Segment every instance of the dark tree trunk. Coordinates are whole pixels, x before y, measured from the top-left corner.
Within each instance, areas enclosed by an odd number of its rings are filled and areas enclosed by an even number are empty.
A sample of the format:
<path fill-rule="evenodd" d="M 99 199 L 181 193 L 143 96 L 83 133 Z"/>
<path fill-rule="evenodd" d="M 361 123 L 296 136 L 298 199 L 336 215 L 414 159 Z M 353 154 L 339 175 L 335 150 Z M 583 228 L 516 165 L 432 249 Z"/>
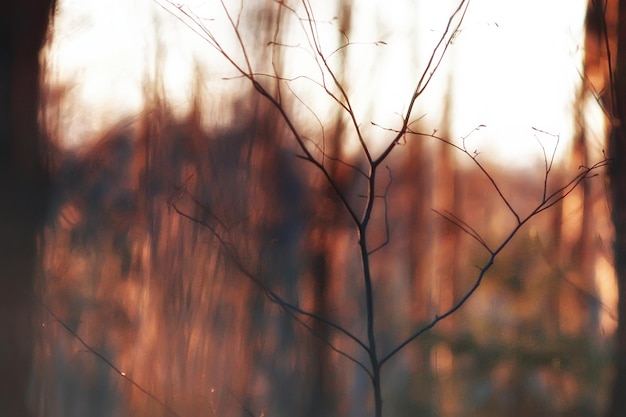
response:
<path fill-rule="evenodd" d="M 626 415 L 626 359 L 626 223 L 626 151 L 624 144 L 622 127 L 616 127 L 610 137 L 610 150 L 613 160 L 610 177 L 614 227 L 615 231 L 614 252 L 614 262 L 618 288 L 618 314 L 619 320 L 615 336 L 614 365 L 615 375 L 612 390 L 608 417 L 622 417 Z"/>
<path fill-rule="evenodd" d="M 626 102 L 626 0 L 619 0 L 618 10 L 617 37 L 617 52 L 615 62 L 614 110 L 615 116 L 609 139 L 609 155 L 612 159 L 610 170 L 610 181 L 612 204 L 612 213 L 615 232 L 614 253 L 614 261 L 618 287 L 618 310 L 619 320 L 615 338 L 615 378 L 609 406 L 608 417 L 622 417 L 626 415 L 626 273 L 626 132 L 624 106 Z"/>
<path fill-rule="evenodd" d="M 16 417 L 29 416 L 26 396 L 32 353 L 32 330 L 31 315 L 33 303 L 33 283 L 37 262 L 37 237 L 45 215 L 48 185 L 38 125 L 40 67 L 39 55 L 48 27 L 55 0 L 5 0 L 0 3 L 0 341 L 0 415 Z"/>

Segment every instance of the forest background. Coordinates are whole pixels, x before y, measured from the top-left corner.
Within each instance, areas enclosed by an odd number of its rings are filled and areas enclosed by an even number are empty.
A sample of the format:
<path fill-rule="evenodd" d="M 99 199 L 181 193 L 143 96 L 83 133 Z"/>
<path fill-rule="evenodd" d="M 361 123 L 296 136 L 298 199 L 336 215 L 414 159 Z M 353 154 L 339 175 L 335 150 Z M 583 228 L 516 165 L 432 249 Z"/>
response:
<path fill-rule="evenodd" d="M 166 3 L 136 3 L 135 14 L 119 3 L 96 4 L 114 15 L 106 24 L 99 17 L 65 13 L 77 4 L 61 1 L 46 49 L 42 121 L 48 140 L 53 187 L 42 241 L 43 269 L 36 286 L 40 307 L 30 397 L 36 416 L 175 415 L 356 415 L 372 414 L 374 400 L 355 345 L 315 317 L 326 317 L 359 335 L 366 333 L 356 239 L 340 195 L 357 205 L 363 198 L 364 161 L 351 124 L 363 131 L 373 152 L 380 152 L 395 132 L 409 99 L 457 3 L 435 10 L 426 2 L 365 11 L 346 1 L 319 8 L 308 3 L 228 3 L 225 10 L 238 20 L 233 32 L 219 3 L 197 3 L 181 9 Z M 410 131 L 396 142 L 374 191 L 371 264 L 376 295 L 379 349 L 386 351 L 462 299 L 489 257 L 484 248 L 505 238 L 516 225 L 515 213 L 526 215 L 556 190 L 567 199 L 531 219 L 505 247 L 477 291 L 461 309 L 412 342 L 387 363 L 382 375 L 386 416 L 602 415 L 609 406 L 617 299 L 611 248 L 613 235 L 604 171 L 575 188 L 559 188 L 604 157 L 605 144 L 602 96 L 603 71 L 591 72 L 590 36 L 584 37 L 586 3 L 571 20 L 560 21 L 558 12 L 541 16 L 557 34 L 546 32 L 510 44 L 503 32 L 529 29 L 511 17 L 485 16 L 473 10 L 449 38 L 449 50 L 410 117 Z M 188 26 L 196 17 L 216 35 L 238 63 L 248 59 L 272 89 L 281 84 L 286 95 L 280 106 L 292 113 L 307 144 L 327 165 L 339 196 L 302 155 L 280 113 Z M 311 21 L 327 61 L 356 105 L 349 113 L 335 109 L 320 84 L 315 55 L 297 25 Z M 531 50 L 548 39 L 556 43 L 520 75 L 511 77 L 520 47 Z M 299 321 L 287 315 L 274 296 L 316 314 Z M 133 42 L 140 42 L 139 64 L 126 65 L 121 58 Z M 93 82 L 81 63 L 90 61 L 105 76 Z M 495 41 L 474 51 L 469 45 L 477 34 Z M 108 36 L 91 38 L 80 28 L 90 23 Z M 118 61 L 97 61 L 111 42 Z M 543 92 L 559 78 L 561 100 Z M 65 46 L 84 42 L 83 54 L 66 54 Z M 237 38 L 247 47 L 247 55 L 237 55 Z M 298 19 L 309 6 L 316 18 Z M 523 140 L 533 147 L 510 149 Z M 275 42 L 278 30 L 289 42 Z M 122 96 L 109 95 L 121 86 Z"/>

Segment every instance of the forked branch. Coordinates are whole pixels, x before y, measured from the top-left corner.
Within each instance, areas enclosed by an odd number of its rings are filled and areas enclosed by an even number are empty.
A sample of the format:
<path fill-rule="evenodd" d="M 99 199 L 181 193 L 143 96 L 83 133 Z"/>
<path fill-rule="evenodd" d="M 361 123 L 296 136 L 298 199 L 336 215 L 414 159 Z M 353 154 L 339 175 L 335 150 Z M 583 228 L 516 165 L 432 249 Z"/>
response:
<path fill-rule="evenodd" d="M 311 326 L 300 318 L 301 316 L 313 319 L 344 335 L 353 341 L 367 352 L 369 347 L 350 331 L 338 324 L 317 314 L 307 311 L 287 301 L 264 283 L 264 281 L 246 267 L 239 257 L 232 245 L 223 235 L 218 228 L 190 214 L 179 208 L 177 202 L 185 194 L 189 196 L 188 192 L 182 193 L 179 190 L 169 199 L 168 204 L 174 212 L 209 231 L 213 237 L 217 240 L 220 246 L 233 265 L 251 282 L 260 289 L 269 301 L 279 306 L 288 314 L 318 338 L 332 350 L 352 361 L 365 370 L 367 374 L 371 376 L 371 372 L 368 367 L 348 353 L 338 348 L 331 342 L 315 332 Z M 210 213 L 211 217 L 218 217 L 211 213 Z"/>
<path fill-rule="evenodd" d="M 282 76 L 274 58 L 272 62 L 273 74 L 255 73 L 239 29 L 239 13 L 235 19 L 222 0 L 219 1 L 237 40 L 236 56 L 243 56 L 244 63 L 239 63 L 230 52 L 226 50 L 205 24 L 186 8 L 176 6 L 166 0 L 154 0 L 204 39 L 231 64 L 238 77 L 247 79 L 253 89 L 270 103 L 286 126 L 301 153 L 297 156 L 313 165 L 330 185 L 353 224 L 358 243 L 364 294 L 363 302 L 366 316 L 367 341 L 363 341 L 350 331 L 334 322 L 311 312 L 306 311 L 286 301 L 246 268 L 219 230 L 179 209 L 174 198 L 170 202 L 171 207 L 180 215 L 208 229 L 218 240 L 239 271 L 261 289 L 266 297 L 315 334 L 312 327 L 301 318 L 310 318 L 326 325 L 354 342 L 367 353 L 370 361 L 367 365 L 323 339 L 329 348 L 352 361 L 365 370 L 372 383 L 376 417 L 382 417 L 381 366 L 421 335 L 460 309 L 478 288 L 499 254 L 530 219 L 561 201 L 581 182 L 591 177 L 609 162 L 605 160 L 588 167 L 581 167 L 581 172 L 567 183 L 552 192 L 548 192 L 548 178 L 552 170 L 554 152 L 549 158 L 544 149 L 545 170 L 542 198 L 525 217 L 515 208 L 498 183 L 476 154 L 466 148 L 466 139 L 483 125 L 479 126 L 462 139 L 462 144 L 458 145 L 434 133 L 427 134 L 412 129 L 412 113 L 418 99 L 427 88 L 460 30 L 471 0 L 459 0 L 414 87 L 401 118 L 400 127 L 386 130 L 392 133 L 390 140 L 377 155 L 373 155 L 363 135 L 358 116 L 353 108 L 349 94 L 330 64 L 321 44 L 316 18 L 310 0 L 301 0 L 304 16 L 283 1 L 277 1 L 280 15 L 285 10 L 297 19 L 306 38 L 320 81 L 304 76 L 290 79 Z M 429 137 L 442 142 L 470 158 L 479 171 L 483 174 L 515 220 L 513 227 L 496 245 L 490 245 L 480 233 L 457 215 L 446 211 L 435 211 L 481 245 L 488 253 L 488 257 L 467 291 L 450 307 L 434 317 L 431 321 L 408 336 L 382 357 L 377 351 L 373 277 L 370 269 L 371 257 L 389 243 L 389 227 L 387 215 L 388 194 L 391 183 L 391 171 L 383 195 L 377 194 L 379 169 L 389 157 L 394 149 L 410 135 Z M 340 160 L 326 153 L 324 130 L 321 121 L 315 116 L 322 132 L 322 146 L 301 133 L 292 114 L 288 110 L 282 97 L 281 82 L 285 85 L 294 98 L 313 114 L 311 108 L 299 98 L 289 84 L 296 79 L 307 79 L 324 92 L 329 100 L 346 113 L 366 163 L 366 168 L 357 168 L 358 164 Z M 343 164 L 365 179 L 365 190 L 358 204 L 352 204 L 327 167 L 328 160 Z M 371 248 L 368 234 L 375 204 L 383 200 L 385 237 L 383 242 Z M 279 19 L 272 40 L 268 43 L 273 49 L 272 58 L 276 48 L 301 47 L 287 44 L 278 39 Z M 274 93 L 266 84 L 272 81 L 277 87 Z M 333 50 L 330 55 L 348 46 L 349 42 Z"/>
<path fill-rule="evenodd" d="M 488 271 L 493 265 L 497 257 L 524 225 L 540 213 L 565 199 L 582 181 L 592 178 L 602 168 L 607 167 L 610 161 L 605 159 L 589 167 L 581 167 L 581 172 L 564 185 L 558 188 L 540 201 L 530 213 L 519 221 L 499 243 L 492 251 L 490 247 L 477 231 L 455 215 L 448 212 L 441 213 L 437 211 L 443 218 L 452 223 L 469 236 L 480 243 L 489 253 L 488 259 L 480 269 L 472 285 L 454 305 L 442 313 L 438 314 L 428 323 L 420 328 L 401 342 L 380 360 L 381 366 L 422 334 L 431 329 L 442 320 L 459 310 L 479 287 Z M 495 181 L 488 171 L 484 170 L 485 175 L 491 179 L 495 189 L 499 190 Z M 500 196 L 509 207 L 511 205 L 500 192 Z M 466 150 L 456 147 L 462 151 L 467 154 Z M 475 157 L 469 156 L 475 161 Z"/>

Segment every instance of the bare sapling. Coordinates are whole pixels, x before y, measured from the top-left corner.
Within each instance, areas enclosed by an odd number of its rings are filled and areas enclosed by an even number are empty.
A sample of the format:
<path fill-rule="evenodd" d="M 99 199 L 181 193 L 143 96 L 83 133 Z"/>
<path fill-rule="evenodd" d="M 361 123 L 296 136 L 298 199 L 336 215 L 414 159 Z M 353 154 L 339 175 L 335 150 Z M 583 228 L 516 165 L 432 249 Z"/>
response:
<path fill-rule="evenodd" d="M 416 128 L 415 105 L 430 85 L 460 29 L 470 4 L 470 0 L 461 0 L 448 18 L 427 63 L 418 76 L 406 99 L 405 108 L 397 127 L 377 126 L 391 136 L 386 144 L 373 146 L 363 126 L 363 120 L 355 109 L 354 100 L 329 59 L 337 51 L 349 49 L 352 45 L 349 40 L 331 52 L 326 51 L 320 40 L 313 6 L 310 1 L 292 2 L 282 1 L 270 3 L 278 9 L 273 38 L 266 46 L 273 58 L 270 72 L 258 71 L 240 26 L 243 4 L 234 13 L 223 1 L 219 2 L 221 13 L 230 31 L 230 45 L 215 32 L 189 7 L 165 0 L 156 0 L 160 5 L 196 33 L 229 64 L 236 74 L 235 78 L 246 80 L 249 86 L 272 107 L 284 124 L 298 152 L 295 156 L 311 165 L 333 191 L 350 222 L 358 248 L 363 296 L 365 337 L 329 318 L 303 308 L 271 287 L 243 261 L 243 257 L 230 242 L 228 228 L 218 222 L 207 222 L 182 208 L 178 201 L 183 198 L 195 198 L 182 184 L 169 199 L 170 207 L 178 214 L 207 229 L 219 243 L 233 265 L 263 292 L 269 301 L 279 306 L 285 313 L 313 332 L 312 321 L 320 323 L 362 351 L 363 355 L 355 355 L 326 338 L 322 341 L 328 348 L 359 366 L 370 380 L 375 417 L 383 417 L 383 404 L 381 371 L 387 363 L 422 335 L 459 310 L 477 290 L 503 250 L 530 220 L 562 201 L 582 182 L 591 178 L 609 162 L 604 159 L 590 166 L 582 166 L 566 183 L 550 188 L 549 179 L 554 167 L 555 153 L 544 150 L 543 192 L 530 211 L 517 209 L 477 153 L 467 148 L 466 141 L 480 126 L 458 141 L 430 132 L 423 132 Z M 514 221 L 498 242 L 491 242 L 467 221 L 455 213 L 437 209 L 436 213 L 473 239 L 487 254 L 486 259 L 471 279 L 472 283 L 452 305 L 439 312 L 420 328 L 406 335 L 389 350 L 382 352 L 376 328 L 377 315 L 374 272 L 371 267 L 372 258 L 389 242 L 373 241 L 371 231 L 375 222 L 387 222 L 386 212 L 382 221 L 372 213 L 388 203 L 387 191 L 381 196 L 380 191 L 392 180 L 393 164 L 390 157 L 394 152 L 403 152 L 399 145 L 416 138 L 425 138 L 440 142 L 467 158 L 484 176 Z M 286 14 L 297 22 L 307 45 L 297 47 L 307 49 L 319 77 L 303 76 L 297 81 L 304 80 L 324 95 L 348 122 L 346 128 L 358 144 L 358 154 L 351 159 L 338 160 L 319 145 L 323 141 L 304 135 L 303 122 L 289 104 L 303 101 L 290 86 L 296 79 L 284 76 L 278 59 L 274 59 L 282 49 L 292 47 L 281 36 L 281 25 Z M 360 177 L 365 185 L 360 199 L 355 199 L 340 185 L 329 166 L 338 163 L 343 164 Z M 375 226 L 388 231 L 388 224 Z"/>

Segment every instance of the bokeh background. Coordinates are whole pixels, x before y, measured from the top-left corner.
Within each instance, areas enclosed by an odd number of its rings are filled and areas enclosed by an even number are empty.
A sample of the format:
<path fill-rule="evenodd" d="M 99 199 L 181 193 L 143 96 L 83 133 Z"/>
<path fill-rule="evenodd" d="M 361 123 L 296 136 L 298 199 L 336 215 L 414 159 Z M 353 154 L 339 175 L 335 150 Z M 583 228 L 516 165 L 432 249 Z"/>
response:
<path fill-rule="evenodd" d="M 219 2 L 187 2 L 180 10 L 165 2 L 60 0 L 53 33 L 42 57 L 46 63 L 43 120 L 48 137 L 54 173 L 54 193 L 43 240 L 44 268 L 36 289 L 44 304 L 38 315 L 36 357 L 31 386 L 33 406 L 39 416 L 361 416 L 373 414 L 369 379 L 359 366 L 333 351 L 269 299 L 259 283 L 291 303 L 330 319 L 365 339 L 363 288 L 355 229 L 336 195 L 313 165 L 297 157 L 300 152 L 279 114 L 203 39 L 185 24 L 198 17 L 237 63 L 245 63 L 236 41 L 239 33 L 255 72 L 270 74 L 276 69 L 286 80 L 260 77 L 270 88 L 282 87 L 283 105 L 314 149 L 324 149 L 327 167 L 348 201 L 358 207 L 366 190 L 360 170 L 365 166 L 350 120 L 318 86 L 322 79 L 306 36 L 309 25 L 301 2 L 230 2 L 224 6 L 239 22 L 235 34 Z M 605 172 L 600 171 L 554 207 L 531 220 L 501 254 L 480 289 L 463 308 L 404 349 L 382 368 L 386 416 L 596 416 L 605 410 L 611 376 L 611 342 L 616 323 L 616 302 Z M 603 157 L 604 125 L 597 92 L 602 89 L 591 68 L 584 1 L 474 1 L 426 93 L 418 99 L 411 128 L 463 144 L 482 162 L 516 211 L 525 215 L 540 203 L 544 189 L 554 190 Z M 469 223 L 491 246 L 506 238 L 516 221 L 489 181 L 468 156 L 434 138 L 408 135 L 389 157 L 369 235 L 374 242 L 389 242 L 371 256 L 377 307 L 376 327 L 380 352 L 385 352 L 456 302 L 467 291 L 489 255 L 475 240 L 436 213 L 448 211 Z M 367 4 L 339 0 L 309 5 L 315 13 L 314 28 L 328 62 L 353 101 L 355 117 L 374 153 L 388 143 L 456 3 L 400 0 Z M 368 360 L 353 342 L 318 322 L 304 318 L 314 333 L 362 361 Z"/>

